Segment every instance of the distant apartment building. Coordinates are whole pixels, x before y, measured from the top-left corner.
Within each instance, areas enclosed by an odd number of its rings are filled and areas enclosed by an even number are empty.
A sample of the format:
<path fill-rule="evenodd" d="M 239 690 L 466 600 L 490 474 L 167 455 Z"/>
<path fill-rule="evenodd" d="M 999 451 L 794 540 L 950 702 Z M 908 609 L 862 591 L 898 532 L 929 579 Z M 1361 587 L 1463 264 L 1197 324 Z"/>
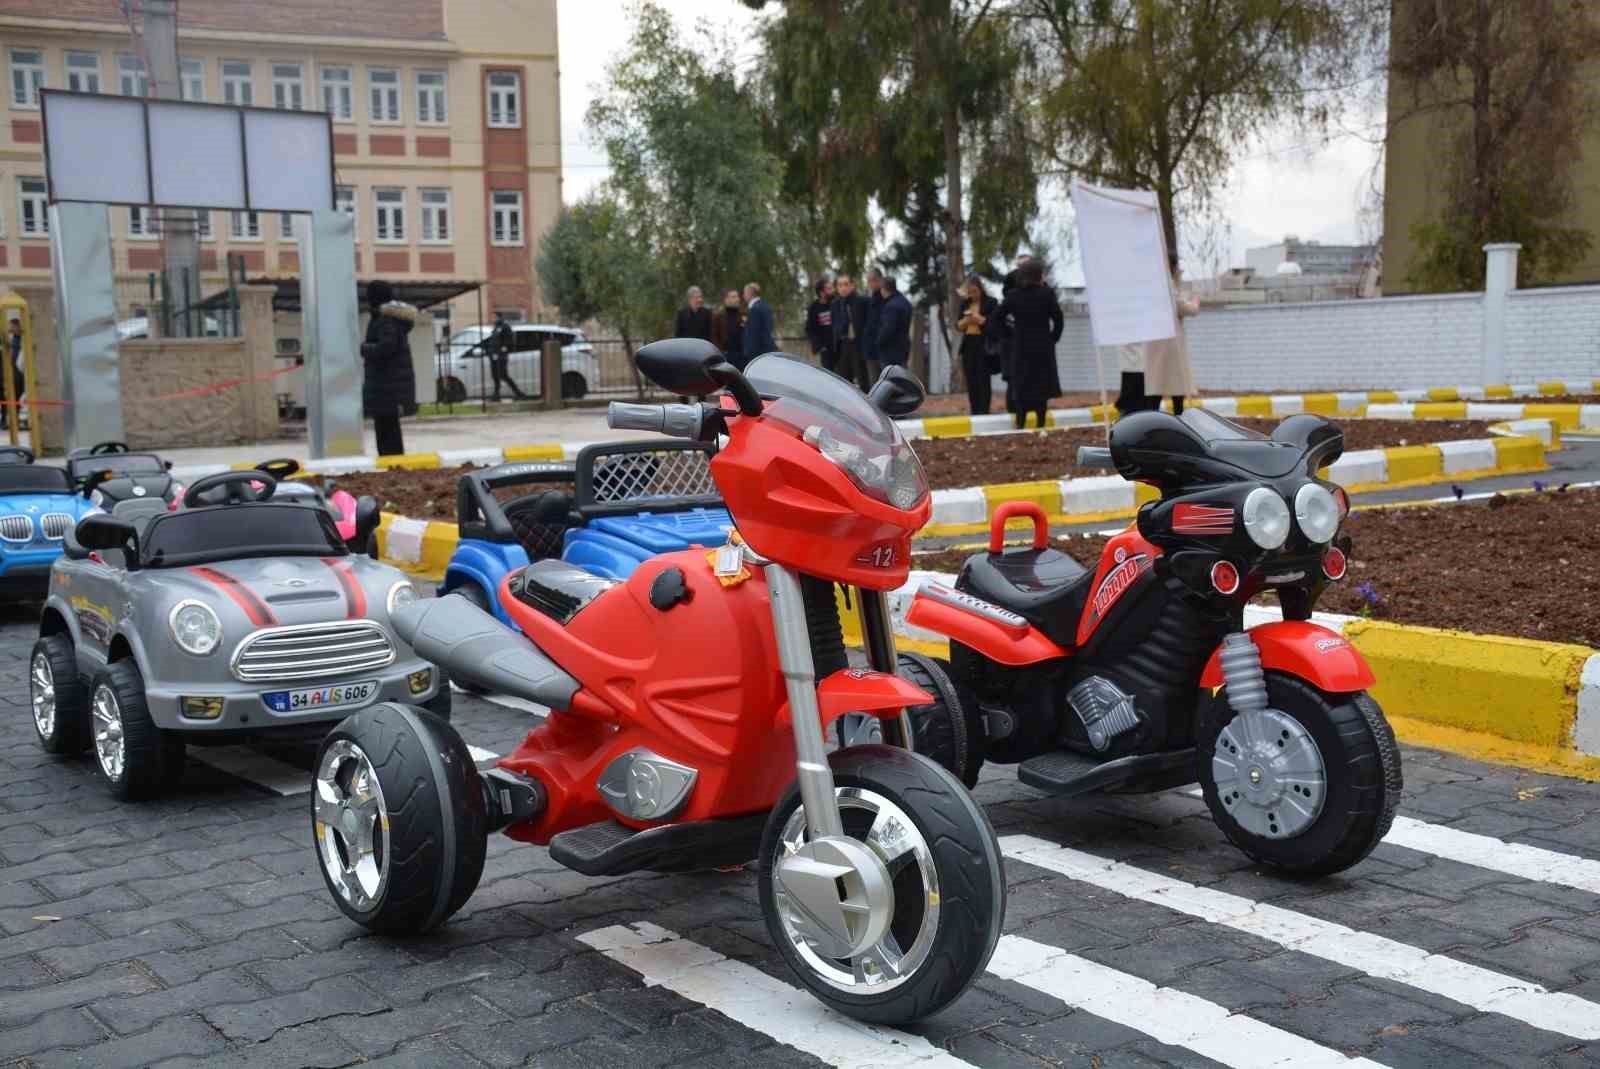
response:
<path fill-rule="evenodd" d="M 1257 276 L 1263 278 L 1292 274 L 1319 276 L 1358 275 L 1374 261 L 1377 251 L 1376 245 L 1342 245 L 1303 240 L 1291 235 L 1278 243 L 1246 250 L 1246 265 Z M 1299 269 L 1283 269 L 1284 264 L 1294 264 Z"/>
<path fill-rule="evenodd" d="M 522 0 L 514 5 L 468 0 L 187 0 L 179 6 L 180 81 L 185 100 L 330 112 L 336 159 L 337 207 L 355 217 L 358 278 L 411 282 L 459 280 L 482 283 L 483 314 L 536 319 L 543 309 L 534 267 L 539 239 L 561 210 L 561 179 L 556 0 Z M 50 261 L 39 92 L 42 87 L 134 96 L 147 94 L 148 80 L 136 41 L 115 0 L 0 0 L 0 60 L 6 68 L 5 121 L 0 127 L 0 290 L 17 281 L 49 281 Z M 223 287 L 228 255 L 241 257 L 248 277 L 293 276 L 300 268 L 289 215 L 214 211 L 200 215 L 203 292 Z M 161 220 L 147 208 L 109 209 L 121 314 L 130 314 L 142 279 L 161 267 Z M 478 293 L 455 299 L 456 324 L 476 322 Z"/>

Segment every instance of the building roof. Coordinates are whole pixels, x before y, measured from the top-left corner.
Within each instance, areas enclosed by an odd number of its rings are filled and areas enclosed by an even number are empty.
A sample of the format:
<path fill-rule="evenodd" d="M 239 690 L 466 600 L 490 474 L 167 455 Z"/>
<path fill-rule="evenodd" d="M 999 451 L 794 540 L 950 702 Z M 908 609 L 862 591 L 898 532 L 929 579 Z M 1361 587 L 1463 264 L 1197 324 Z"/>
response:
<path fill-rule="evenodd" d="M 394 299 L 424 309 L 446 302 L 456 297 L 482 288 L 484 283 L 480 281 L 454 280 L 407 280 L 395 278 L 388 280 L 394 292 Z M 257 277 L 247 280 L 247 284 L 276 287 L 272 305 L 276 312 L 298 312 L 302 309 L 300 278 Z M 198 307 L 212 309 L 227 306 L 228 290 L 220 290 L 200 301 Z M 367 303 L 367 280 L 357 279 L 358 306 L 364 308 Z"/>

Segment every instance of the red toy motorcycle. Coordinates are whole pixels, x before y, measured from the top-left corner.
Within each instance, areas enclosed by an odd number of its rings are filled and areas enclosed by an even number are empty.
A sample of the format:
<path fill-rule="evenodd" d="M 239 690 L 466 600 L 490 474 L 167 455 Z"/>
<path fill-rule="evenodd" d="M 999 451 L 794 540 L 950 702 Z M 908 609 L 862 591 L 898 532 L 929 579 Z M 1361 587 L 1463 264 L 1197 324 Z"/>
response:
<path fill-rule="evenodd" d="M 1380 707 L 1365 692 L 1375 679 L 1361 655 L 1340 635 L 1308 622 L 1318 595 L 1346 572 L 1351 540 L 1340 531 L 1349 506 L 1344 490 L 1315 476 L 1342 453 L 1343 435 L 1332 423 L 1311 414 L 1289 417 L 1267 439 L 1201 409 L 1176 418 L 1159 412 L 1132 414 L 1112 427 L 1109 449 L 1081 449 L 1079 463 L 1117 468 L 1125 477 L 1155 485 L 1163 496 L 1140 509 L 1135 527 L 1112 538 L 1093 572 L 1048 545 L 1045 515 L 1033 504 L 1003 504 L 993 519 L 989 551 L 968 558 L 953 589 L 928 583 L 917 593 L 906 621 L 950 637 L 952 673 L 963 688 L 970 757 L 965 767 L 918 739 L 918 748 L 972 782 L 983 759 L 1018 763 L 1021 782 L 1064 797 L 1099 790 L 1154 791 L 1199 780 L 1208 806 L 1229 839 L 1258 861 L 1300 874 L 1331 873 L 1357 863 L 1388 831 L 1401 791 L 1400 753 Z M 1266 590 L 1277 593 L 1285 620 L 1243 630 L 1243 606 Z M 1020 513 L 1035 522 L 1032 547 L 1003 549 L 1004 522 Z"/>
<path fill-rule="evenodd" d="M 552 711 L 498 767 L 481 774 L 451 726 L 413 708 L 387 703 L 357 713 L 329 735 L 318 756 L 313 806 L 315 836 L 327 885 L 346 916 L 377 931 L 424 932 L 457 911 L 477 885 L 490 831 L 548 846 L 552 859 L 588 875 L 704 869 L 757 858 L 760 899 L 773 940 L 806 987 L 838 1011 L 866 1020 L 896 1024 L 924 1017 L 953 1000 L 986 965 L 1002 927 L 1005 893 L 999 850 L 987 818 L 948 771 L 910 750 L 908 707 L 926 707 L 935 696 L 899 676 L 884 596 L 907 577 L 911 536 L 930 516 L 930 497 L 921 466 L 889 417 L 914 410 L 923 397 L 919 382 L 891 368 L 866 398 L 840 378 L 778 353 L 759 358 L 742 375 L 704 341 L 684 339 L 649 344 L 636 357 L 641 371 L 669 393 L 702 398 L 726 388 L 718 403 L 610 406 L 610 425 L 723 443 L 710 470 L 742 537 L 717 549 L 693 548 L 652 558 L 619 583 L 556 560 L 542 560 L 509 575 L 498 594 L 521 635 L 459 596 L 427 600 L 394 614 L 395 631 L 457 680 L 546 705 Z M 846 667 L 834 583 L 855 587 L 872 669 Z M 882 717 L 887 744 L 825 751 L 824 732 L 846 710 Z M 642 452 L 635 477 L 645 483 L 662 476 L 656 461 Z M 935 689 L 954 691 L 941 673 Z"/>

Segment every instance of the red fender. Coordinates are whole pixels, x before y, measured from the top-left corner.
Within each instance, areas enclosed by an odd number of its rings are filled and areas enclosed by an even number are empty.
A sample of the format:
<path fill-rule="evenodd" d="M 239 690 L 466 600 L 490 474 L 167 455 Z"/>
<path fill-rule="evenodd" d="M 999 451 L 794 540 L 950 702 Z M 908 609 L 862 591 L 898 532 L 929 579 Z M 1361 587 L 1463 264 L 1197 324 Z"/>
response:
<path fill-rule="evenodd" d="M 929 704 L 935 700 L 934 696 L 897 675 L 862 669 L 851 668 L 835 671 L 817 684 L 817 693 L 821 723 L 824 727 L 846 713 L 855 712 L 896 718 L 907 707 Z M 778 715 L 778 725 L 783 726 L 792 724 L 792 711 L 786 701 Z"/>
<path fill-rule="evenodd" d="M 905 618 L 907 623 L 942 634 L 975 650 L 996 663 L 1019 666 L 1067 656 L 1068 652 L 1020 616 L 964 593 L 933 583 L 925 583 L 915 596 Z"/>
<path fill-rule="evenodd" d="M 1263 669 L 1282 672 L 1304 680 L 1324 691 L 1332 693 L 1348 693 L 1367 689 L 1376 683 L 1376 677 L 1360 652 L 1339 634 L 1323 626 L 1308 622 L 1286 620 L 1257 626 L 1247 632 L 1259 650 Z M 1203 688 L 1213 689 L 1223 685 L 1219 648 L 1212 655 L 1203 672 L 1200 683 Z"/>

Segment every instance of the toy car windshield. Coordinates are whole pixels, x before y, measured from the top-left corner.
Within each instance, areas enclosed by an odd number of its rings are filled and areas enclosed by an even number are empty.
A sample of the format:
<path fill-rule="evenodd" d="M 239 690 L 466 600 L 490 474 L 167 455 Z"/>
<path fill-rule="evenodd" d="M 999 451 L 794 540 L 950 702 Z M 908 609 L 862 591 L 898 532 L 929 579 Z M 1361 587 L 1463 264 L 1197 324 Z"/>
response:
<path fill-rule="evenodd" d="M 144 533 L 141 548 L 141 563 L 147 567 L 177 567 L 259 556 L 344 556 L 348 552 L 328 514 L 296 504 L 257 503 L 170 512 L 153 516 Z"/>
<path fill-rule="evenodd" d="M 110 471 L 116 476 L 162 475 L 166 473 L 164 462 L 155 454 L 104 454 L 71 458 L 68 462 L 68 472 L 74 480 L 82 482 L 95 472 Z"/>
<path fill-rule="evenodd" d="M 9 494 L 73 493 L 73 486 L 64 469 L 46 466 L 26 465 L 0 465 L 0 495 Z"/>

